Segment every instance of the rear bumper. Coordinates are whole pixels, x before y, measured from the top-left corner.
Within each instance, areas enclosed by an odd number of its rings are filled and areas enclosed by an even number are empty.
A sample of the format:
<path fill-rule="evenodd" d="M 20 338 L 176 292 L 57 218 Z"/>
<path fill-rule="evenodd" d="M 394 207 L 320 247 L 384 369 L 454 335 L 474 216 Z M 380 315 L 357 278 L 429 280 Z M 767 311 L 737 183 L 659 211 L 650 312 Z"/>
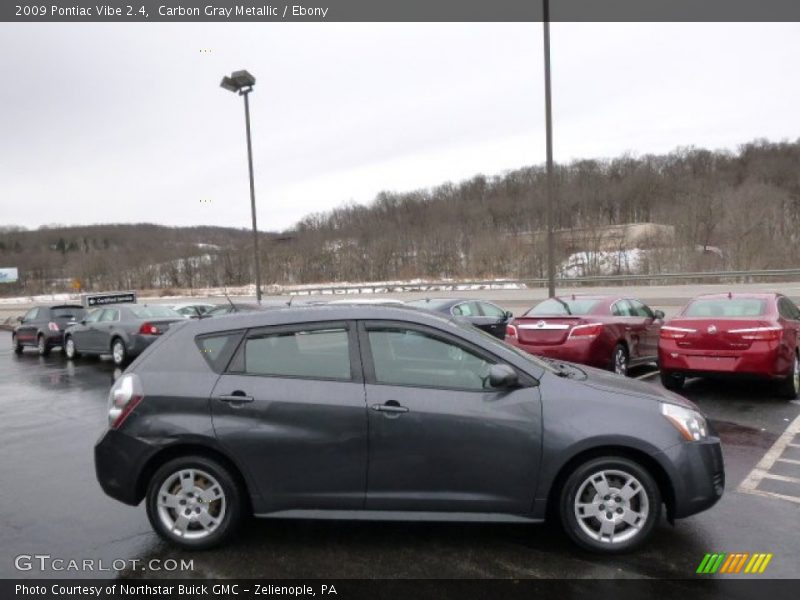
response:
<path fill-rule="evenodd" d="M 663 452 L 673 472 L 670 477 L 674 494 L 674 518 L 687 517 L 705 510 L 714 505 L 723 496 L 725 484 L 724 462 L 719 438 L 714 437 L 701 442 L 681 443 Z"/>
<path fill-rule="evenodd" d="M 140 354 L 149 346 L 161 337 L 160 336 L 150 335 L 136 334 L 129 335 L 127 346 L 127 352 L 130 357 Z"/>
<path fill-rule="evenodd" d="M 740 351 L 700 351 L 681 348 L 673 342 L 665 343 L 659 344 L 659 365 L 662 370 L 684 374 L 739 375 L 763 378 L 774 378 L 785 377 L 791 369 L 791 360 L 781 360 L 778 345 L 771 346 L 763 345 Z"/>
<path fill-rule="evenodd" d="M 603 369 L 607 369 L 610 364 L 611 352 L 604 353 L 596 347 L 597 339 L 588 341 L 582 340 L 567 341 L 557 345 L 536 345 L 512 340 L 507 338 L 508 343 L 534 355 L 570 362 L 578 363 Z"/>
<path fill-rule="evenodd" d="M 155 453 L 157 449 L 150 445 L 138 439 L 115 430 L 107 430 L 96 444 L 94 449 L 95 469 L 97 479 L 104 492 L 109 496 L 123 503 L 135 506 L 142 500 L 143 492 L 137 489 L 137 484 L 142 470 L 147 462 Z"/>

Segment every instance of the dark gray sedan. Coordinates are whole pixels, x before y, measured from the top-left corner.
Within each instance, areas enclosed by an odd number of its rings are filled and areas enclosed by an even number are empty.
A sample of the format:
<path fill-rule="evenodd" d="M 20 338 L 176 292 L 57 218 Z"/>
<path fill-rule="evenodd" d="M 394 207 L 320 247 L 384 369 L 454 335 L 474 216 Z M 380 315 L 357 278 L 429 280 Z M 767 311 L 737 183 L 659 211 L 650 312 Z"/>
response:
<path fill-rule="evenodd" d="M 427 298 L 423 299 L 410 301 L 405 304 L 411 306 L 440 313 L 446 315 L 456 317 L 502 340 L 506 337 L 506 327 L 514 315 L 510 312 L 505 310 L 493 303 L 483 300 L 456 298 Z"/>
<path fill-rule="evenodd" d="M 110 354 L 115 364 L 121 366 L 140 353 L 169 329 L 171 324 L 177 321 L 185 321 L 184 317 L 169 307 L 156 305 L 116 305 L 93 309 L 87 313 L 80 321 L 69 326 L 64 333 L 64 351 L 68 359 L 74 359 L 83 354 L 99 355 Z"/>
<path fill-rule="evenodd" d="M 551 517 L 559 520 L 574 543 L 599 552 L 625 552 L 646 540 L 666 508 L 669 520 L 693 515 L 714 505 L 724 492 L 724 472 L 720 441 L 695 405 L 675 393 L 592 368 L 541 361 L 457 320 L 406 307 L 332 305 L 284 308 L 184 322 L 138 358 L 115 383 L 109 395 L 109 428 L 95 447 L 96 474 L 105 493 L 132 506 L 144 500 L 153 529 L 166 539 L 186 548 L 207 548 L 227 540 L 250 512 L 259 517 L 468 521 L 535 523 Z"/>

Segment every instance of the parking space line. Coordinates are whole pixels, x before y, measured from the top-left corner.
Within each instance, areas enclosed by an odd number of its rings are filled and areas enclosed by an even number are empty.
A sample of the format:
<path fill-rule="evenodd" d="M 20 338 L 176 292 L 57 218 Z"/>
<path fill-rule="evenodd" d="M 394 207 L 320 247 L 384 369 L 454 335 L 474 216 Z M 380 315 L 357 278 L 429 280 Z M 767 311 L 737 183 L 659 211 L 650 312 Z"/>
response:
<path fill-rule="evenodd" d="M 780 462 L 793 464 L 798 465 L 800 465 L 800 460 L 789 459 L 785 458 L 778 458 L 777 461 Z"/>
<path fill-rule="evenodd" d="M 736 491 L 786 500 L 800 504 L 800 489 L 798 489 L 798 496 L 777 493 L 758 489 L 759 483 L 765 479 L 781 481 L 787 483 L 800 484 L 800 479 L 781 475 L 777 475 L 769 472 L 776 462 L 800 462 L 782 458 L 782 454 L 786 448 L 800 446 L 791 442 L 800 431 L 800 414 L 791 423 L 762 458 L 756 466 L 741 483 Z"/>
<path fill-rule="evenodd" d="M 642 380 L 653 376 L 659 374 L 658 370 L 651 372 L 641 375 L 635 377 L 635 379 Z"/>

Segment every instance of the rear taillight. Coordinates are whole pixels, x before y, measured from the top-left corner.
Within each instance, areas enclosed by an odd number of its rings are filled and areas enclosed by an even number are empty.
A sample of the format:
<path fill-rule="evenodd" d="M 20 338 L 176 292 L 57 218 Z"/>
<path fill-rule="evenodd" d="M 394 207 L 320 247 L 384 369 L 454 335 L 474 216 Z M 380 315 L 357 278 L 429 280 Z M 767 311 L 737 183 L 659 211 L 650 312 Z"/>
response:
<path fill-rule="evenodd" d="M 109 428 L 114 429 L 119 428 L 134 409 L 143 399 L 143 395 L 139 378 L 134 374 L 126 374 L 116 381 L 109 394 Z"/>
<path fill-rule="evenodd" d="M 152 323 L 147 322 L 142 324 L 139 330 L 139 334 L 150 335 L 159 335 L 164 332 Z"/>
<path fill-rule="evenodd" d="M 590 323 L 592 324 L 578 325 L 572 328 L 569 335 L 569 339 L 583 339 L 596 337 L 603 331 L 603 323 Z"/>
<path fill-rule="evenodd" d="M 776 326 L 771 327 L 760 327 L 736 329 L 729 330 L 729 334 L 738 335 L 744 340 L 755 341 L 777 341 L 781 339 L 783 330 L 782 327 Z"/>
<path fill-rule="evenodd" d="M 60 331 L 59 325 L 57 323 L 53 322 L 49 322 L 48 325 L 48 329 L 55 332 Z"/>
<path fill-rule="evenodd" d="M 515 339 L 518 337 L 518 333 L 516 328 L 514 325 L 508 324 L 506 326 L 506 337 Z"/>
<path fill-rule="evenodd" d="M 661 339 L 681 339 L 685 338 L 689 334 L 696 333 L 696 329 L 685 328 L 670 326 L 662 326 L 660 331 L 660 335 Z"/>

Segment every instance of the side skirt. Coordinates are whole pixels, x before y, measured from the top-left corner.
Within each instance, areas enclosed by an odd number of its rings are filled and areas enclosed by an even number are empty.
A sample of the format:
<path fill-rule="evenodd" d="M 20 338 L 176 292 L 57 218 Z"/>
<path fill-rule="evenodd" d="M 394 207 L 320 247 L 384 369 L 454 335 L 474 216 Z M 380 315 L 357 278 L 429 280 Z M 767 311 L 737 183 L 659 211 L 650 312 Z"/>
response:
<path fill-rule="evenodd" d="M 293 509 L 264 513 L 258 513 L 254 516 L 259 518 L 290 519 L 356 520 L 381 521 L 413 521 L 436 522 L 468 522 L 491 523 L 542 523 L 544 519 L 512 514 L 496 513 L 448 512 L 364 510 L 331 510 L 309 509 Z"/>

